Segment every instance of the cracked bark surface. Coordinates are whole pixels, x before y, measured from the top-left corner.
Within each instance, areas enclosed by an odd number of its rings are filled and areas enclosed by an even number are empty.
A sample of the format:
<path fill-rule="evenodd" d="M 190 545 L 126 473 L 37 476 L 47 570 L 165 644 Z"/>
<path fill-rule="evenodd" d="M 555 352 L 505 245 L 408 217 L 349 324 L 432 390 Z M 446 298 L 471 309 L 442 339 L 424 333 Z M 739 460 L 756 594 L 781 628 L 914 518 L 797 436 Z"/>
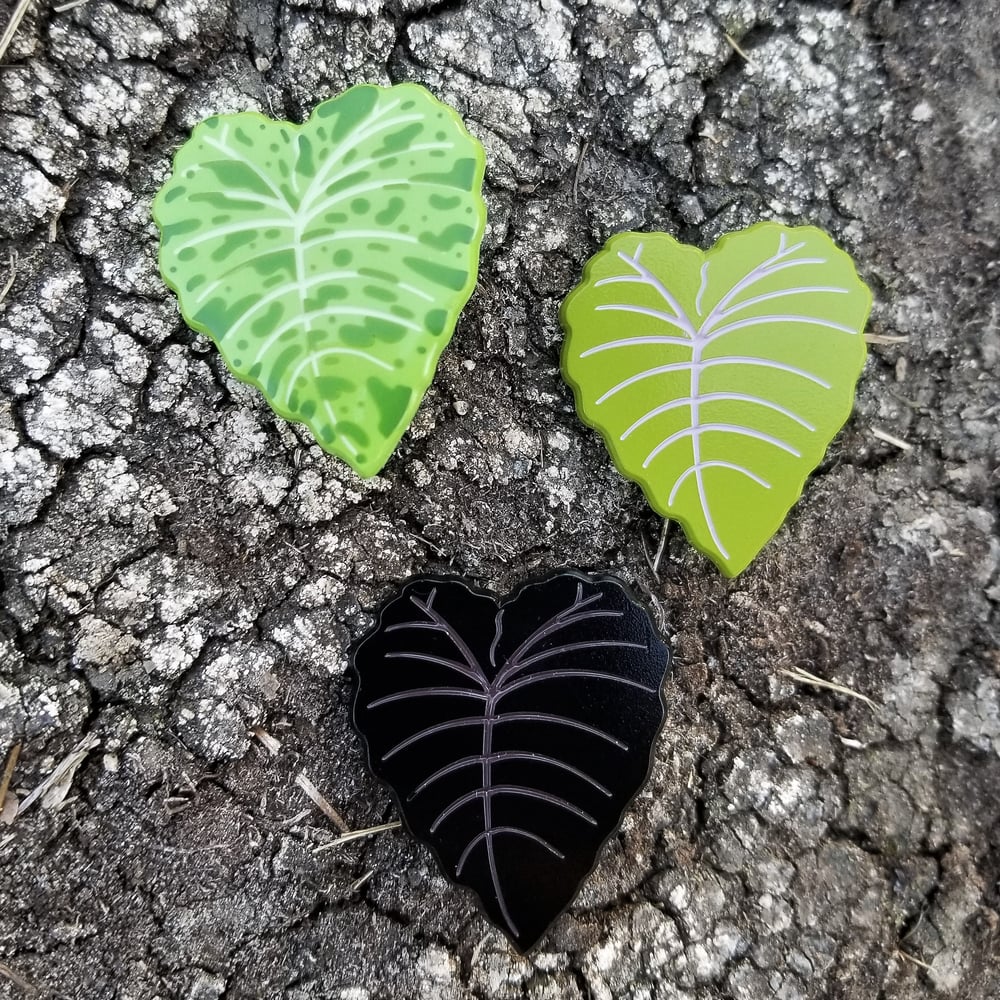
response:
<path fill-rule="evenodd" d="M 992 0 L 834 3 L 772 0 L 426 2 L 422 0 L 97 0 L 62 14 L 35 3 L 0 68 L 0 265 L 16 252 L 15 280 L 0 310 L 0 750 L 24 741 L 14 788 L 33 789 L 86 733 L 99 737 L 60 809 L 33 808 L 0 832 L 0 961 L 48 996 L 79 998 L 666 998 L 689 1000 L 985 998 L 1000 995 L 1000 686 L 997 504 L 1000 388 L 997 18 Z M 150 203 L 185 132 L 206 115 L 251 108 L 296 120 L 352 83 L 419 81 L 458 108 L 487 148 L 489 224 L 479 285 L 413 426 L 380 478 L 362 482 L 227 374 L 211 345 L 185 329 L 158 275 Z M 393 818 L 387 792 L 368 775 L 349 722 L 345 651 L 389 587 L 413 572 L 459 571 L 503 593 L 524 575 L 566 564 L 616 573 L 633 585 L 672 634 L 678 663 L 654 774 L 577 902 L 527 960 L 516 957 L 411 839 L 397 832 L 316 854 L 336 833 L 293 782 L 303 770 L 356 828 Z M 558 307 L 587 257 L 619 229 L 659 228 L 702 246 L 761 217 L 821 225 L 853 254 L 877 298 L 870 332 L 907 342 L 873 345 L 855 413 L 776 539 L 738 580 L 727 583 L 672 530 L 658 579 L 646 561 L 660 525 L 575 414 L 558 368 Z M 881 708 L 790 681 L 780 670 L 800 667 L 871 696 Z M 275 758 L 249 735 L 258 724 L 283 742 Z M 912 443 L 906 453 L 873 436 L 876 428 Z M 0 998 L 23 993 L 0 975 Z"/>

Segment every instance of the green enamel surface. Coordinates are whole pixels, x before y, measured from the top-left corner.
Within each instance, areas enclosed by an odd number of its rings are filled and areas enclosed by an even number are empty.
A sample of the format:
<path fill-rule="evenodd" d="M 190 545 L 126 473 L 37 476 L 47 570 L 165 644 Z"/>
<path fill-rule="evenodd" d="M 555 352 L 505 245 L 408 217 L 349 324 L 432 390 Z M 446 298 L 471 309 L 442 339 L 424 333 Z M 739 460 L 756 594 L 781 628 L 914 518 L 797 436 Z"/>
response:
<path fill-rule="evenodd" d="M 688 539 L 729 577 L 742 571 L 776 532 L 836 433 L 848 419 L 867 352 L 863 334 L 871 306 L 871 293 L 857 276 L 852 260 L 819 229 L 764 223 L 724 237 L 707 254 L 661 233 L 615 235 L 587 265 L 583 280 L 563 302 L 562 321 L 566 333 L 562 365 L 583 420 L 600 431 L 620 472 L 641 485 L 652 508 L 682 524 Z"/>
<path fill-rule="evenodd" d="M 347 461 L 361 476 L 374 476 L 385 464 L 416 411 L 475 284 L 486 213 L 481 191 L 486 156 L 456 113 L 418 85 L 358 86 L 318 106 L 304 126 L 274 121 L 252 112 L 214 117 L 200 123 L 176 155 L 172 174 L 155 199 L 152 213 L 161 233 L 160 270 L 177 295 L 187 324 L 213 339 L 234 375 L 260 389 L 279 416 L 308 425 L 321 447 Z"/>

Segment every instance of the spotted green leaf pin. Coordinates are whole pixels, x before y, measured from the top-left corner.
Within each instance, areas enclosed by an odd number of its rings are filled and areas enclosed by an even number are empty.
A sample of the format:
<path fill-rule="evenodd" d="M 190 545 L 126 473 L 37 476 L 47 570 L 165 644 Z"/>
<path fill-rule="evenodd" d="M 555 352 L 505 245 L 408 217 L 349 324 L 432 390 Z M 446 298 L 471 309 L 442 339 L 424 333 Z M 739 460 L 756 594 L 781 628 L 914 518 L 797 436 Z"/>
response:
<path fill-rule="evenodd" d="M 404 84 L 392 87 L 357 86 L 319 105 L 304 125 L 270 120 L 254 112 L 217 116 L 200 123 L 175 156 L 173 173 L 156 197 L 152 213 L 161 233 L 160 268 L 165 281 L 177 293 L 185 322 L 214 341 L 233 374 L 258 388 L 281 418 L 306 424 L 322 447 L 345 460 L 362 476 L 371 477 L 383 467 L 414 415 L 476 280 L 486 213 L 481 191 L 486 157 L 457 114 L 418 85 Z"/>
<path fill-rule="evenodd" d="M 583 420 L 601 432 L 620 472 L 640 484 L 654 510 L 681 523 L 689 540 L 728 576 L 740 574 L 775 533 L 834 437 L 851 413 L 856 385 L 867 355 L 863 333 L 871 307 L 871 293 L 856 273 L 852 260 L 819 229 L 763 223 L 722 238 L 707 254 L 661 233 L 615 235 L 587 264 L 582 282 L 565 299 L 562 315 L 565 337 L 562 364 Z"/>

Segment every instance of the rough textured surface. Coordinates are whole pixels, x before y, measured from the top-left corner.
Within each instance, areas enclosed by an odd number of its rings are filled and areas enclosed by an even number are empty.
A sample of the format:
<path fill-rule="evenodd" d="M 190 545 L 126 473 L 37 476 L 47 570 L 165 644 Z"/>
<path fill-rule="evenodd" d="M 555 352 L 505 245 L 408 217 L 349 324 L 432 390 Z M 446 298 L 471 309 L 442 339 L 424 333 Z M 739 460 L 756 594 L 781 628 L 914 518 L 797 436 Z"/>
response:
<path fill-rule="evenodd" d="M 14 974 L 51 996 L 81 998 L 612 998 L 691 1000 L 984 998 L 1000 995 L 1000 686 L 997 506 L 1000 388 L 997 17 L 993 0 L 856 0 L 852 4 L 770 0 L 489 0 L 476 4 L 420 0 L 95 0 L 62 14 L 33 4 L 0 72 L 0 265 L 14 280 L 0 310 L 0 566 L 0 751 L 24 741 L 13 786 L 23 798 L 87 735 L 97 738 L 61 804 L 37 802 L 0 835 L 0 997 L 21 996 Z M 149 204 L 184 133 L 204 115 L 249 108 L 301 120 L 316 101 L 359 81 L 419 80 L 459 108 L 487 148 L 490 222 L 480 283 L 413 428 L 380 478 L 363 483 L 226 374 L 214 349 L 185 329 L 157 274 Z M 653 779 L 582 895 L 528 960 L 517 958 L 409 839 L 395 832 L 316 854 L 337 833 L 293 781 L 303 770 L 355 827 L 391 819 L 387 794 L 367 773 L 348 721 L 344 651 L 388 586 L 415 571 L 457 570 L 504 591 L 521 575 L 565 563 L 617 572 L 637 588 L 673 635 L 679 664 Z M 906 342 L 873 346 L 855 415 L 778 537 L 738 581 L 727 583 L 672 530 L 657 580 L 642 550 L 655 545 L 660 526 L 575 415 L 558 371 L 558 304 L 600 242 L 620 228 L 661 228 L 706 248 L 722 232 L 762 218 L 820 224 L 854 255 L 877 297 L 871 332 Z M 799 667 L 856 689 L 881 707 L 796 683 L 779 671 Z M 251 735 L 256 726 L 282 741 L 276 757 Z M 876 429 L 910 442 L 906 452 L 876 437 Z"/>

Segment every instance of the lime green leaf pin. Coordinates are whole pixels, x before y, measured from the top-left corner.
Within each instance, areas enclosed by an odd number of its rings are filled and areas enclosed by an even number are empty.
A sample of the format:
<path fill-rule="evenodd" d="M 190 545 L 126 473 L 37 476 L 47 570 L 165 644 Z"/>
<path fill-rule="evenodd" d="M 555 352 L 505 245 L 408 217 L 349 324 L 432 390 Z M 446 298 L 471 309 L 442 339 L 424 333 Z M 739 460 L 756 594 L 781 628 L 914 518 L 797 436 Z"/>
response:
<path fill-rule="evenodd" d="M 343 458 L 363 477 L 380 471 L 410 422 L 434 374 L 437 362 L 475 285 L 486 214 L 481 192 L 485 161 L 482 147 L 466 130 L 457 114 L 415 84 L 394 87 L 358 86 L 318 106 L 304 125 L 272 121 L 252 112 L 213 117 L 199 124 L 175 157 L 173 173 L 154 201 L 153 214 L 161 232 L 160 267 L 165 281 L 177 293 L 184 318 L 191 327 L 213 339 L 233 374 L 261 390 L 280 417 L 307 424 L 321 447 Z"/>
<path fill-rule="evenodd" d="M 661 233 L 615 235 L 587 265 L 583 281 L 565 300 L 561 317 L 566 333 L 562 365 L 583 420 L 601 432 L 620 472 L 640 484 L 654 510 L 681 523 L 690 541 L 729 577 L 741 572 L 775 533 L 831 441 L 851 413 L 855 388 L 867 355 L 863 332 L 871 307 L 871 295 L 848 257 L 820 229 L 764 223 L 724 237 L 707 254 Z"/>

